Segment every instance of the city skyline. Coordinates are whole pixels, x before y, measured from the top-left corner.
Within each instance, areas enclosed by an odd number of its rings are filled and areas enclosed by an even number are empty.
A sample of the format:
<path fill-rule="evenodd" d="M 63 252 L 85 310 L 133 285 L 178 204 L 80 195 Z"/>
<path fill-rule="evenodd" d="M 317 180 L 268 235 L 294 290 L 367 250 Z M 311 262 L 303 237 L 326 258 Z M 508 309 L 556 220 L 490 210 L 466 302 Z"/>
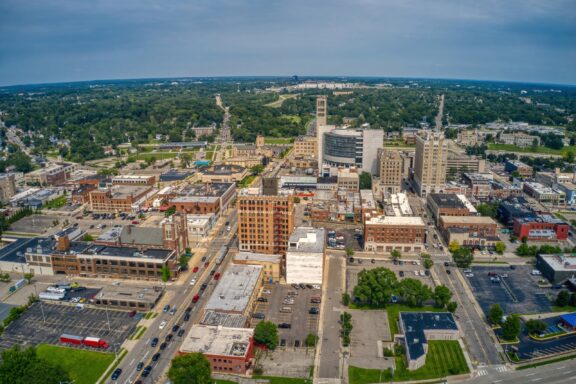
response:
<path fill-rule="evenodd" d="M 441 1 L 432 3 L 421 1 L 350 1 L 322 2 L 200 1 L 192 3 L 177 0 L 165 5 L 154 1 L 99 2 L 87 4 L 57 0 L 28 2 L 4 1 L 0 7 L 0 86 L 23 84 L 113 79 L 264 75 L 279 76 L 362 76 L 462 79 L 576 84 L 576 70 L 572 67 L 576 59 L 576 3 L 569 1 L 557 1 L 551 4 L 532 1 L 486 1 L 481 3 Z"/>

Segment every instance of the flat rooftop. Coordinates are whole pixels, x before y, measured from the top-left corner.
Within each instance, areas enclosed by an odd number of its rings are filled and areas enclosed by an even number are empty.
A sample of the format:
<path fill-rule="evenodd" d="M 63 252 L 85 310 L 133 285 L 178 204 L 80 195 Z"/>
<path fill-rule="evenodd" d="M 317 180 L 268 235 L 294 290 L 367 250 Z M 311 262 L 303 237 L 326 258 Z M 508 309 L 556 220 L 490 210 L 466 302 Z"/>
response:
<path fill-rule="evenodd" d="M 200 323 L 201 325 L 219 326 L 235 328 L 244 328 L 247 322 L 247 317 L 239 314 L 233 314 L 211 311 L 206 311 Z"/>
<path fill-rule="evenodd" d="M 213 166 L 203 169 L 201 172 L 206 175 L 232 175 L 232 174 L 244 172 L 246 168 L 236 165 L 213 165 Z"/>
<path fill-rule="evenodd" d="M 115 185 L 109 188 L 113 199 L 123 199 L 132 196 L 140 196 L 152 188 L 148 186 L 135 186 L 119 185 Z"/>
<path fill-rule="evenodd" d="M 280 263 L 282 259 L 282 255 L 271 254 L 267 254 L 248 252 L 244 252 L 242 251 L 235 255 L 234 258 L 235 261 L 252 261 L 261 262 Z"/>
<path fill-rule="evenodd" d="M 429 198 L 440 208 L 455 208 L 462 209 L 466 207 L 462 200 L 458 196 L 457 194 L 429 194 Z"/>
<path fill-rule="evenodd" d="M 440 220 L 446 224 L 487 224 L 485 225 L 492 224 L 497 224 L 491 217 L 483 216 L 441 216 Z"/>
<path fill-rule="evenodd" d="M 325 236 L 325 229 L 321 228 L 305 227 L 296 227 L 291 235 L 289 239 L 287 252 L 305 252 L 322 253 L 324 252 Z"/>
<path fill-rule="evenodd" d="M 417 216 L 378 216 L 366 221 L 366 225 L 379 225 L 402 226 L 420 226 L 425 227 L 425 224 L 421 217 Z"/>
<path fill-rule="evenodd" d="M 152 249 L 142 250 L 136 247 L 112 246 L 93 244 L 82 252 L 82 255 L 90 255 L 103 257 L 120 258 L 133 258 L 146 259 L 165 260 L 175 251 L 166 249 Z"/>
<path fill-rule="evenodd" d="M 130 224 L 130 225 L 115 227 L 110 228 L 107 232 L 102 233 L 96 240 L 98 242 L 116 242 L 120 244 L 162 246 L 164 242 L 163 239 L 163 235 L 161 227 L 145 227 L 135 226 Z"/>
<path fill-rule="evenodd" d="M 245 357 L 249 351 L 250 344 L 254 334 L 254 330 L 249 328 L 231 328 L 219 326 L 210 326 L 197 324 L 192 326 L 189 332 L 184 339 L 180 348 L 180 352 L 185 353 L 199 352 L 204 354 L 211 355 L 235 357 Z"/>
<path fill-rule="evenodd" d="M 263 267 L 255 265 L 248 265 L 232 264 L 226 270 L 220 279 L 220 283 L 216 286 L 205 307 L 206 311 L 212 310 L 214 311 L 244 313 L 256 286 L 260 280 Z"/>
<path fill-rule="evenodd" d="M 418 358 L 425 354 L 424 344 L 427 344 L 426 332 L 435 331 L 458 331 L 458 327 L 452 314 L 447 312 L 400 312 L 400 321 L 405 332 L 405 337 L 407 348 L 409 358 L 413 360 Z"/>
<path fill-rule="evenodd" d="M 105 285 L 95 297 L 102 300 L 114 300 L 123 301 L 140 302 L 148 304 L 155 304 L 162 294 L 162 290 L 156 290 L 150 287 L 135 286 L 124 284 L 118 285 Z"/>
<path fill-rule="evenodd" d="M 553 270 L 558 271 L 572 272 L 576 272 L 576 255 L 566 254 L 558 255 L 550 254 L 540 255 L 540 256 Z"/>
<path fill-rule="evenodd" d="M 563 192 L 555 190 L 551 188 L 540 183 L 532 182 L 525 182 L 524 185 L 533 190 L 537 193 L 542 194 L 564 194 Z"/>
<path fill-rule="evenodd" d="M 542 214 L 540 215 L 535 215 L 520 217 L 516 218 L 517 221 L 521 223 L 531 223 L 533 222 L 538 223 L 561 224 L 568 224 L 564 221 L 549 214 Z"/>

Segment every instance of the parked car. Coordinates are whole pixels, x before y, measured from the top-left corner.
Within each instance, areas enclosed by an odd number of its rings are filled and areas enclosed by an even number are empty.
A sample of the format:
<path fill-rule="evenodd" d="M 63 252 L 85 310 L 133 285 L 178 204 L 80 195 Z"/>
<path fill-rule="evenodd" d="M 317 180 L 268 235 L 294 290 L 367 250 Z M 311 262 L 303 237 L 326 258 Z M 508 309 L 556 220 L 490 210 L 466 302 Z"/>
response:
<path fill-rule="evenodd" d="M 146 377 L 149 376 L 150 373 L 152 369 L 152 366 L 151 365 L 147 365 L 149 366 L 145 367 L 142 373 L 142 377 Z"/>
<path fill-rule="evenodd" d="M 264 313 L 256 312 L 257 313 L 253 313 L 252 317 L 258 319 L 264 319 L 265 317 Z"/>
<path fill-rule="evenodd" d="M 172 327 L 172 332 L 177 332 L 179 330 L 180 326 L 177 324 Z"/>
<path fill-rule="evenodd" d="M 199 268 L 198 266 L 195 266 L 192 271 L 194 273 L 198 272 Z"/>
<path fill-rule="evenodd" d="M 309 309 L 309 314 L 319 314 L 319 308 L 315 307 L 313 307 Z"/>
<path fill-rule="evenodd" d="M 259 302 L 268 302 L 268 299 L 264 297 L 260 297 L 256 300 Z"/>
<path fill-rule="evenodd" d="M 136 369 L 137 371 L 141 371 L 143 369 L 144 365 L 144 363 L 143 362 L 139 362 L 137 365 Z"/>
<path fill-rule="evenodd" d="M 185 331 L 185 330 L 186 329 L 182 328 L 178 331 L 177 335 L 178 337 L 182 337 L 184 335 Z"/>
<path fill-rule="evenodd" d="M 156 337 L 154 338 L 153 338 L 150 345 L 152 346 L 150 347 L 156 347 L 159 341 L 160 340 Z"/>
<path fill-rule="evenodd" d="M 165 307 L 164 305 L 163 312 L 165 313 L 169 311 L 170 309 L 170 305 L 166 305 Z"/>
<path fill-rule="evenodd" d="M 400 277 L 404 277 L 404 271 L 399 271 L 399 275 Z"/>
<path fill-rule="evenodd" d="M 164 342 L 160 344 L 159 349 L 161 350 L 165 350 L 167 346 L 167 344 L 168 343 Z"/>
<path fill-rule="evenodd" d="M 154 362 L 158 361 L 161 355 L 161 353 L 157 353 L 152 356 L 152 361 Z"/>
<path fill-rule="evenodd" d="M 163 329 L 166 325 L 167 323 L 168 322 L 164 320 L 164 321 L 161 322 L 159 326 L 159 329 Z"/>
<path fill-rule="evenodd" d="M 289 323 L 281 323 L 277 325 L 279 326 L 277 327 L 285 329 L 289 329 L 291 328 L 291 324 Z"/>
<path fill-rule="evenodd" d="M 186 313 L 183 319 L 184 322 L 185 320 L 185 322 L 189 321 L 190 317 L 190 313 Z"/>
<path fill-rule="evenodd" d="M 165 341 L 168 342 L 170 342 L 172 340 L 173 336 L 173 334 L 172 333 L 168 334 L 165 338 Z"/>

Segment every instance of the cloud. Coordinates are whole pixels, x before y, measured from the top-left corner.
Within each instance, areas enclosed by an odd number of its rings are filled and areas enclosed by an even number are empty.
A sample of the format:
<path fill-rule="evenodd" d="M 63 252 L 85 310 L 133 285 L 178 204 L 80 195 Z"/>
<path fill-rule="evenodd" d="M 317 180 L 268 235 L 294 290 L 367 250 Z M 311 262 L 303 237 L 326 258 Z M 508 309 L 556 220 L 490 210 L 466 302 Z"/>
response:
<path fill-rule="evenodd" d="M 576 2 L 569 0 L 545 1 L 527 0 L 435 0 L 285 0 L 99 0 L 89 1 L 67 0 L 3 0 L 0 7 L 0 84 L 9 84 L 133 77 L 302 74 L 315 75 L 353 75 L 437 77 L 576 83 L 576 71 L 570 63 L 576 62 Z"/>

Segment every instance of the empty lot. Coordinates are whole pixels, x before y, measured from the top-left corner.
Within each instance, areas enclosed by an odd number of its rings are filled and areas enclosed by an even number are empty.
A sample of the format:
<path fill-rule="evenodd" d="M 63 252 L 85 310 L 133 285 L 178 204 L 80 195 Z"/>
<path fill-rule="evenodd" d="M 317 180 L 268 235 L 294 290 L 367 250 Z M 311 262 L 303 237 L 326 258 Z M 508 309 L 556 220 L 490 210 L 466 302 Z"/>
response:
<path fill-rule="evenodd" d="M 0 339 L 0 349 L 6 349 L 18 344 L 22 346 L 31 346 L 43 343 L 47 344 L 60 345 L 59 336 L 64 333 L 85 337 L 89 336 L 102 338 L 107 341 L 110 346 L 107 351 L 116 352 L 127 337 L 135 328 L 137 320 L 130 318 L 127 312 L 96 309 L 87 309 L 79 310 L 69 306 L 41 303 L 36 303 L 23 313 L 21 317 L 7 327 Z M 92 349 L 88 347 L 79 348 Z M 108 326 L 108 318 L 110 323 Z"/>

